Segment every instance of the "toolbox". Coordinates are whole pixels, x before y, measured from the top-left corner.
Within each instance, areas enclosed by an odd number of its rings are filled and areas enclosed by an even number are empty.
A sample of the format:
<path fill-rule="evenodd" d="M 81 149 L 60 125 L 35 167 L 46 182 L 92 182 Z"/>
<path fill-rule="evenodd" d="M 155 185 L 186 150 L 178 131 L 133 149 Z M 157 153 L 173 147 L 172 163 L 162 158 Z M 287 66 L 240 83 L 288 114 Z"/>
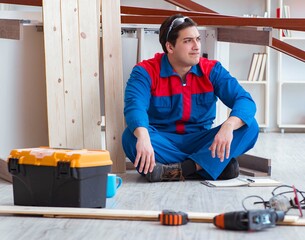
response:
<path fill-rule="evenodd" d="M 111 169 L 112 163 L 109 152 L 104 150 L 94 151 L 84 149 L 80 150 L 58 149 L 43 147 L 35 148 L 18 149 L 12 150 L 8 159 L 8 169 L 12 176 L 13 182 L 14 205 L 37 206 L 70 207 L 103 208 L 106 204 L 106 196 L 107 176 Z"/>

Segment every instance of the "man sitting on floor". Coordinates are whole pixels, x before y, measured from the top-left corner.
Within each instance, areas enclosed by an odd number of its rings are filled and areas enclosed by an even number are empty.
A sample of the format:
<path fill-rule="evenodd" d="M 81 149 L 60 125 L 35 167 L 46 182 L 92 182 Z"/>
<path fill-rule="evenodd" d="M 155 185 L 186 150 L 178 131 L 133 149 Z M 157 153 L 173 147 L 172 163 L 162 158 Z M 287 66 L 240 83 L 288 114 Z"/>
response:
<path fill-rule="evenodd" d="M 235 78 L 217 61 L 200 57 L 201 53 L 200 35 L 195 22 L 190 18 L 177 14 L 166 19 L 160 27 L 159 40 L 165 53 L 156 53 L 154 58 L 140 62 L 133 69 L 127 84 L 125 92 L 125 105 L 124 112 L 127 125 L 122 137 L 123 148 L 127 156 L 134 164 L 138 171 L 151 182 L 167 181 L 199 178 L 206 179 L 230 179 L 239 176 L 239 166 L 236 158 L 253 147 L 257 139 L 259 131 L 258 125 L 254 117 L 256 110 L 256 106 L 249 93 L 245 91 Z M 231 110 L 229 117 L 219 126 L 211 128 L 216 115 L 216 102 L 218 98 Z"/>

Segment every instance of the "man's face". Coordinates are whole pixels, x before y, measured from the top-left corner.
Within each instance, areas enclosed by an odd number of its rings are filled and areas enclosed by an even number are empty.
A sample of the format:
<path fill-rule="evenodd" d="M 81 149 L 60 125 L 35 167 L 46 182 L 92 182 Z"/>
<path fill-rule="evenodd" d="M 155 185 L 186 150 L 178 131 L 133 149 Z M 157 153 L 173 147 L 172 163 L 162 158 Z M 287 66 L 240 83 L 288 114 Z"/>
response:
<path fill-rule="evenodd" d="M 193 26 L 194 27 L 189 27 L 179 31 L 179 35 L 176 41 L 176 44 L 174 48 L 173 45 L 171 49 L 168 53 L 172 55 L 172 58 L 175 59 L 176 64 L 177 62 L 180 66 L 189 67 L 195 65 L 199 62 L 201 48 L 200 35 L 198 31 L 197 27 Z"/>

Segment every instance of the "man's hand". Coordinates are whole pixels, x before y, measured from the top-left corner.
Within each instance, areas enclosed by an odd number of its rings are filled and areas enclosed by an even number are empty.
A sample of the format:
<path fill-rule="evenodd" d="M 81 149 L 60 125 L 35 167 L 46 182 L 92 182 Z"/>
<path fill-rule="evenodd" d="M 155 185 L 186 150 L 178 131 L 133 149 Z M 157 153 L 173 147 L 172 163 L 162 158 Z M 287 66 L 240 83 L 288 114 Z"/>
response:
<path fill-rule="evenodd" d="M 225 158 L 229 158 L 230 154 L 230 151 L 231 143 L 233 139 L 233 131 L 239 128 L 244 125 L 244 122 L 240 119 L 236 117 L 229 117 L 222 125 L 220 129 L 216 135 L 212 144 L 209 148 L 210 151 L 213 158 L 217 157 L 220 158 L 220 161 L 223 162 Z"/>
<path fill-rule="evenodd" d="M 144 174 L 146 174 L 153 171 L 155 164 L 155 159 L 153 147 L 152 147 L 149 134 L 147 129 L 142 127 L 138 127 L 134 132 L 134 134 L 137 138 L 136 150 L 137 152 L 136 158 L 134 164 L 135 168 L 139 165 L 138 169 L 141 174 L 144 170 Z"/>

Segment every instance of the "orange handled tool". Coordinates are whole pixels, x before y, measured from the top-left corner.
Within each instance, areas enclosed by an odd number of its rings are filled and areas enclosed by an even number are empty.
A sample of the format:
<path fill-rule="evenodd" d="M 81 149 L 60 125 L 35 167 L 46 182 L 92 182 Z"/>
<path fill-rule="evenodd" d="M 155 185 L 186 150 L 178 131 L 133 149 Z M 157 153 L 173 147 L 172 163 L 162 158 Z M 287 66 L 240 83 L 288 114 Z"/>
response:
<path fill-rule="evenodd" d="M 163 210 L 161 214 L 160 213 L 158 217 L 160 222 L 163 225 L 175 226 L 182 225 L 186 224 L 189 220 L 188 221 L 188 216 L 186 213 L 179 211 L 180 212 L 176 212 L 172 210 Z"/>

